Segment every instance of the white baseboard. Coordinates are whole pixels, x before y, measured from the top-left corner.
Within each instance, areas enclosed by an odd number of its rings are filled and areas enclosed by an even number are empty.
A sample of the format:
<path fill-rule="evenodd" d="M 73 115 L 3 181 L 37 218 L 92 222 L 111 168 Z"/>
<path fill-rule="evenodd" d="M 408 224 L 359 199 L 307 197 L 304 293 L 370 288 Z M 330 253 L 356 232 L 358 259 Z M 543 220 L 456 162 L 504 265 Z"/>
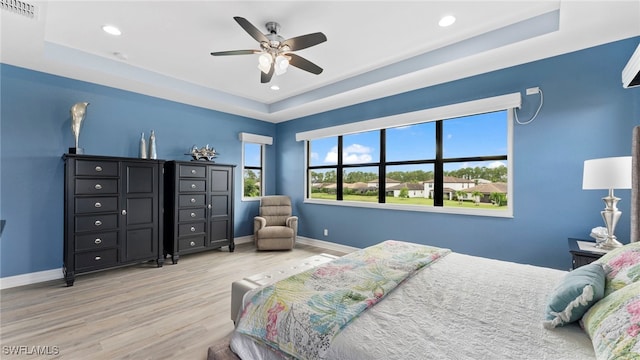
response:
<path fill-rule="evenodd" d="M 324 241 L 311 238 L 301 237 L 303 236 L 298 236 L 296 241 L 306 245 L 309 245 L 327 249 L 346 253 L 350 253 L 357 250 L 361 250 L 359 248 L 343 245 L 331 242 Z"/>
<path fill-rule="evenodd" d="M 59 279 L 63 279 L 63 272 L 61 268 L 59 269 L 55 269 L 6 277 L 0 278 L 0 289 L 5 289 Z M 297 241 L 304 244 L 341 252 L 348 253 L 358 250 L 358 248 L 347 246 L 325 241 L 298 236 Z M 233 239 L 235 244 L 252 243 L 254 240 L 253 235 L 249 235 Z"/>
<path fill-rule="evenodd" d="M 234 238 L 234 244 L 252 243 L 254 242 L 254 238 L 253 235 L 247 235 L 249 236 L 237 237 L 239 238 Z"/>
<path fill-rule="evenodd" d="M 4 289 L 26 285 L 53 280 L 62 279 L 63 277 L 63 273 L 62 268 L 58 269 L 55 269 L 37 272 L 18 275 L 0 278 L 0 289 Z"/>

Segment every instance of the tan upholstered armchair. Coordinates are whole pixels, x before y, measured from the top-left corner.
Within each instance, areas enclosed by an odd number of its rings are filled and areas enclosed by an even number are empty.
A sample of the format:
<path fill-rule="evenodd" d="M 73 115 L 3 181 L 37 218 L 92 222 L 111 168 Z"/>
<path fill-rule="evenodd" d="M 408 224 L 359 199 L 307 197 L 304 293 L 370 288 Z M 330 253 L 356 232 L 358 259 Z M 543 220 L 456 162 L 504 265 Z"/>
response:
<path fill-rule="evenodd" d="M 297 234 L 298 222 L 298 216 L 292 216 L 292 210 L 291 201 L 288 196 L 263 196 L 261 200 L 259 215 L 254 218 L 254 236 L 255 244 L 258 250 L 289 250 L 294 247 Z"/>

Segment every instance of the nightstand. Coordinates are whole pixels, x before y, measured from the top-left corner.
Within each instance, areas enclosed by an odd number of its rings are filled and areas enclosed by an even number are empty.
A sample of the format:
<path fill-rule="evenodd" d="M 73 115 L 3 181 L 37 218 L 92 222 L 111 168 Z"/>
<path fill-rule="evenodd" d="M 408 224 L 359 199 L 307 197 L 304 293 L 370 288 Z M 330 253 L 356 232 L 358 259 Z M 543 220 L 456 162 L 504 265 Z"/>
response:
<path fill-rule="evenodd" d="M 597 249 L 593 250 L 583 249 L 580 248 L 577 242 L 585 242 L 595 244 L 594 241 L 572 238 L 568 238 L 569 250 L 572 256 L 572 269 L 575 269 L 581 266 L 591 263 L 606 254 L 606 251 L 601 250 Z"/>

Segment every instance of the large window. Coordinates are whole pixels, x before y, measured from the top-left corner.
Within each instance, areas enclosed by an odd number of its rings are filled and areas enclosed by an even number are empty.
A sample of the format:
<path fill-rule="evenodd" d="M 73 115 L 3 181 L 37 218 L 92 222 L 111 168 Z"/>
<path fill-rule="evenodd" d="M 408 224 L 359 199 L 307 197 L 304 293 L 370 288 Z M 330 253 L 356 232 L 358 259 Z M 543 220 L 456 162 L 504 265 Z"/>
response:
<path fill-rule="evenodd" d="M 378 129 L 359 132 L 351 131 L 333 136 L 307 139 L 307 200 L 355 206 L 376 206 L 415 210 L 502 216 L 512 216 L 512 203 L 510 162 L 512 105 L 503 107 L 492 105 L 487 108 L 493 111 L 481 112 L 466 109 L 463 104 L 460 116 L 453 116 L 456 112 L 449 106 L 444 114 L 451 116 L 420 121 L 412 118 L 409 124 L 383 127 L 376 123 Z M 365 130 L 370 123 L 362 125 Z"/>
<path fill-rule="evenodd" d="M 242 156 L 243 160 L 242 165 L 242 185 L 243 191 L 242 196 L 243 200 L 256 200 L 265 195 L 264 166 L 265 168 L 265 146 L 272 143 L 272 138 L 264 136 L 245 133 L 241 133 L 240 138 L 242 142 Z"/>

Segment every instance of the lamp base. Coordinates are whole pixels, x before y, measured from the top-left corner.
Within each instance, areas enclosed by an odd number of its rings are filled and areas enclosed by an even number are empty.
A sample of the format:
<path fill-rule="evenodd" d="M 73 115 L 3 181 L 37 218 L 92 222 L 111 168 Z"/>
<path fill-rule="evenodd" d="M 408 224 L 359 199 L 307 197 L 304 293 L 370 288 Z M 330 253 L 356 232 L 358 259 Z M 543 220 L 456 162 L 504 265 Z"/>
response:
<path fill-rule="evenodd" d="M 597 247 L 604 250 L 610 250 L 623 246 L 623 244 L 618 241 L 615 237 L 611 237 L 613 238 L 609 238 L 604 242 L 600 243 Z"/>
<path fill-rule="evenodd" d="M 69 149 L 69 154 L 84 154 L 84 148 L 74 147 L 70 148 Z"/>
<path fill-rule="evenodd" d="M 605 250 L 609 250 L 617 248 L 623 245 L 619 242 L 614 234 L 615 228 L 621 215 L 621 211 L 618 211 L 617 204 L 620 199 L 614 196 L 613 189 L 609 189 L 609 195 L 602 198 L 606 206 L 605 208 L 601 213 L 603 219 L 605 223 L 607 230 L 607 237 L 605 241 L 600 244 L 600 248 Z"/>

